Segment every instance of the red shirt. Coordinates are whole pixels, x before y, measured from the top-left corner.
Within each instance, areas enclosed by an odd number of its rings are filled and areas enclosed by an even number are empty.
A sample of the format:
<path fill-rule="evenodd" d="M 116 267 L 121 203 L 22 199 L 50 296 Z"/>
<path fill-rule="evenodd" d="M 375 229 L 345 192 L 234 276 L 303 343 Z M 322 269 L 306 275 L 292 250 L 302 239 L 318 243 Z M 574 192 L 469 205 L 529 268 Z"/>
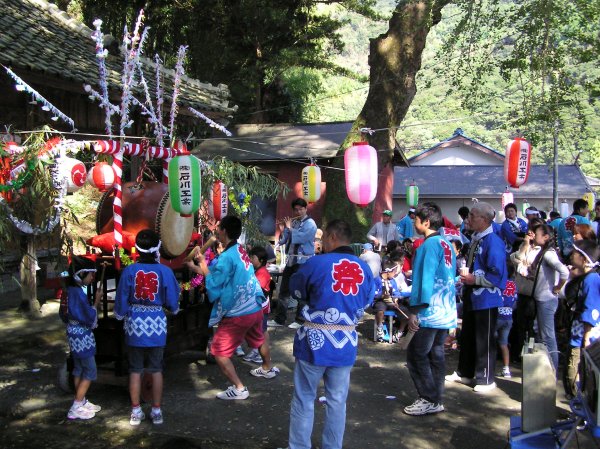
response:
<path fill-rule="evenodd" d="M 259 283 L 265 294 L 270 291 L 270 286 L 271 276 L 265 266 L 261 266 L 260 268 L 255 271 L 255 275 Z M 268 299 L 262 304 L 263 312 L 267 315 L 270 311 L 270 302 Z"/>

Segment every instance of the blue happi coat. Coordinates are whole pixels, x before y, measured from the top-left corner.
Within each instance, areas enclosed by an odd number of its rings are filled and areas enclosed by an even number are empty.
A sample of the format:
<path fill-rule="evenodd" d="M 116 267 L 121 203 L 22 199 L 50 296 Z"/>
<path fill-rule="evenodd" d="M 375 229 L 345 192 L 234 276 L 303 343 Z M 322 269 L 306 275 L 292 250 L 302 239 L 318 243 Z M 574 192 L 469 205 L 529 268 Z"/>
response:
<path fill-rule="evenodd" d="M 206 277 L 206 291 L 210 302 L 214 303 L 209 322 L 209 326 L 214 326 L 224 317 L 231 317 L 248 315 L 261 310 L 261 306 L 265 299 L 264 294 L 254 272 L 252 264 L 243 246 L 234 241 L 221 253 L 216 264 L 210 269 L 210 273 Z"/>
<path fill-rule="evenodd" d="M 178 312 L 180 287 L 173 272 L 169 267 L 156 263 L 135 263 L 126 267 L 123 271 L 117 288 L 114 313 L 118 320 L 124 319 L 124 325 L 126 344 L 135 347 L 162 347 L 166 346 L 167 326 L 167 320 L 163 307 L 174 313 Z"/>
<path fill-rule="evenodd" d="M 294 341 L 294 357 L 319 366 L 352 366 L 356 360 L 358 337 L 355 327 L 364 312 L 364 308 L 373 302 L 375 289 L 372 271 L 369 266 L 355 255 L 350 247 L 344 246 L 325 254 L 312 257 L 290 278 L 290 290 L 294 297 L 307 303 L 302 310 L 302 316 L 307 322 L 318 323 L 321 328 L 311 328 L 304 325 L 297 331 Z M 326 326 L 350 326 L 345 329 L 337 330 Z"/>
<path fill-rule="evenodd" d="M 586 224 L 591 225 L 590 219 L 576 214 L 572 214 L 561 221 L 558 227 L 557 234 L 557 243 L 562 253 L 566 256 L 571 255 L 573 244 L 573 233 L 575 225 L 582 224 Z"/>
<path fill-rule="evenodd" d="M 512 320 L 513 310 L 515 307 L 515 303 L 517 299 L 517 290 L 515 282 L 512 280 L 508 280 L 506 284 L 506 288 L 503 292 L 503 301 L 502 305 L 498 310 L 498 320 L 503 320 L 505 321 Z"/>
<path fill-rule="evenodd" d="M 66 331 L 68 341 L 72 356 L 76 358 L 86 358 L 93 357 L 96 352 L 96 345 L 94 335 L 92 331 L 97 325 L 97 312 L 96 308 L 90 305 L 86 293 L 82 287 L 74 286 L 69 286 L 67 290 L 68 312 L 68 321 Z"/>
<path fill-rule="evenodd" d="M 506 287 L 507 277 L 507 272 L 505 246 L 503 240 L 489 229 L 483 232 L 488 233 L 479 240 L 474 239 L 470 245 L 477 245 L 472 267 L 471 272 L 477 276 L 483 276 L 488 282 L 492 284 L 492 287 L 486 287 L 475 285 L 468 289 L 464 289 L 469 293 L 465 296 L 465 308 L 472 310 L 481 310 L 498 307 L 502 306 L 503 301 L 502 294 Z"/>
<path fill-rule="evenodd" d="M 576 300 L 575 311 L 571 327 L 571 333 L 570 346 L 580 348 L 583 346 L 583 338 L 585 330 L 585 323 L 591 327 L 590 336 L 590 343 L 592 343 L 600 338 L 600 274 L 593 272 L 586 275 L 578 292 Z"/>
<path fill-rule="evenodd" d="M 449 243 L 436 232 L 426 238 L 423 244 L 416 250 L 412 265 L 413 273 L 413 281 L 410 302 L 411 308 L 418 308 L 419 325 L 426 328 L 447 329 L 455 328 L 457 324 L 456 297 L 455 283 L 456 263 L 454 251 Z"/>

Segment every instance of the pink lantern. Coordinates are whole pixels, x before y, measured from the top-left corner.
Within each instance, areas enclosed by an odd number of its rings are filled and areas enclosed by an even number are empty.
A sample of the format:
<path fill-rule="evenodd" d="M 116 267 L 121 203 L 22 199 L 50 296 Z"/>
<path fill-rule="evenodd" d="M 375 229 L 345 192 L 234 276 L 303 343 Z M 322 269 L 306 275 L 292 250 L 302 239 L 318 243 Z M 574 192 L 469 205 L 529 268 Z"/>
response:
<path fill-rule="evenodd" d="M 504 175 L 507 182 L 511 187 L 517 188 L 526 182 L 530 171 L 531 146 L 529 142 L 524 139 L 518 137 L 508 143 L 505 158 L 504 171 Z"/>
<path fill-rule="evenodd" d="M 344 156 L 346 189 L 349 200 L 363 208 L 374 200 L 377 192 L 378 176 L 378 162 L 376 150 L 365 142 L 356 142 L 346 150 Z"/>
<path fill-rule="evenodd" d="M 501 201 L 501 206 L 503 210 L 507 204 L 514 203 L 514 198 L 513 193 L 508 190 L 508 187 L 505 192 L 502 194 Z"/>
<path fill-rule="evenodd" d="M 209 193 L 207 204 L 208 213 L 211 217 L 217 221 L 221 220 L 225 216 L 227 215 L 228 209 L 228 191 L 226 187 L 223 182 L 219 181 L 215 181 Z"/>
<path fill-rule="evenodd" d="M 80 189 L 85 184 L 87 176 L 87 171 L 85 165 L 80 161 L 76 159 L 68 157 L 60 157 L 58 160 L 59 163 L 60 177 L 66 181 L 67 192 L 72 193 Z"/>
<path fill-rule="evenodd" d="M 88 173 L 87 180 L 89 184 L 97 188 L 101 192 L 105 192 L 110 189 L 113 185 L 115 181 L 115 173 L 113 168 L 105 162 L 99 162 L 90 169 Z"/>

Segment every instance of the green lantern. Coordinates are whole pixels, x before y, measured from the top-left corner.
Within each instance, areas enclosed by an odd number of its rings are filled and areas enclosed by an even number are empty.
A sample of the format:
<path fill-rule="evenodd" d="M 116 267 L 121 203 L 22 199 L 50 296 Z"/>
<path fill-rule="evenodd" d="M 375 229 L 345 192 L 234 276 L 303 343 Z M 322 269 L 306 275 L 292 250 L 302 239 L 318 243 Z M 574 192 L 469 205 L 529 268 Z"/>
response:
<path fill-rule="evenodd" d="M 172 208 L 182 216 L 187 217 L 193 215 L 200 207 L 201 179 L 200 161 L 194 156 L 188 154 L 174 157 L 169 162 L 168 166 L 169 188 L 170 199 Z"/>
<path fill-rule="evenodd" d="M 523 202 L 522 207 L 522 215 L 525 216 L 526 216 L 526 211 L 530 206 L 529 202 L 525 199 Z"/>
<path fill-rule="evenodd" d="M 406 193 L 406 197 L 407 205 L 410 207 L 415 207 L 418 205 L 419 197 L 419 189 L 418 187 L 413 180 L 409 186 L 407 186 Z"/>

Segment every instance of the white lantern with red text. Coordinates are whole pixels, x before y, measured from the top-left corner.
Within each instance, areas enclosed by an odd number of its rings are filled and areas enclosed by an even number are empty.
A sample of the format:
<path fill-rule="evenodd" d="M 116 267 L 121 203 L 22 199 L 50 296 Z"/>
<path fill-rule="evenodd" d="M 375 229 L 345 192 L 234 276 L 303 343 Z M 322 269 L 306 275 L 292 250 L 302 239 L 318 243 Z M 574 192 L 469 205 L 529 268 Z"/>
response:
<path fill-rule="evenodd" d="M 68 157 L 60 157 L 56 160 L 59 166 L 59 179 L 66 181 L 67 192 L 72 193 L 84 186 L 87 178 L 87 171 L 85 165 L 80 161 L 76 159 Z"/>
<path fill-rule="evenodd" d="M 364 207 L 374 200 L 377 193 L 378 175 L 378 163 L 376 150 L 365 142 L 357 142 L 347 149 L 344 155 L 346 188 L 347 194 L 350 201 L 362 207 Z"/>
<path fill-rule="evenodd" d="M 504 174 L 506 181 L 511 187 L 518 188 L 526 182 L 529 175 L 530 168 L 531 146 L 529 142 L 524 139 L 518 137 L 508 143 L 505 157 L 504 170 Z"/>
<path fill-rule="evenodd" d="M 507 204 L 514 203 L 514 198 L 513 193 L 508 190 L 508 187 L 502 195 L 501 200 L 501 206 L 503 210 Z"/>
<path fill-rule="evenodd" d="M 88 183 L 99 190 L 101 192 L 105 192 L 110 189 L 113 185 L 115 181 L 115 172 L 111 165 L 110 165 L 105 162 L 100 162 L 96 164 L 89 170 L 87 178 Z"/>
<path fill-rule="evenodd" d="M 320 199 L 321 195 L 321 172 L 319 167 L 315 164 L 311 164 L 311 165 L 304 167 L 302 171 L 302 191 L 304 199 L 309 203 L 315 203 Z"/>
<path fill-rule="evenodd" d="M 228 191 L 225 185 L 220 181 L 215 181 L 209 193 L 207 204 L 208 214 L 217 222 L 227 215 L 228 209 Z"/>

